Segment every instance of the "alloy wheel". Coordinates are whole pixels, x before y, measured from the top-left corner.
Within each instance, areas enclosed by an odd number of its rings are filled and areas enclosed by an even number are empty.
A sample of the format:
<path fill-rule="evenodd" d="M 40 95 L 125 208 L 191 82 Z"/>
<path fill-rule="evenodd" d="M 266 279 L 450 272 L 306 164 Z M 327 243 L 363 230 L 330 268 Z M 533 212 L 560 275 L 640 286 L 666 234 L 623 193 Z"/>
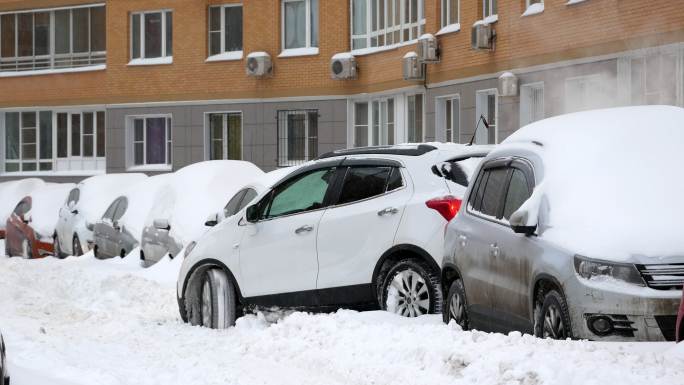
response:
<path fill-rule="evenodd" d="M 202 289 L 201 313 L 202 319 L 202 325 L 206 327 L 212 327 L 212 305 L 211 286 L 208 278 L 204 283 Z"/>
<path fill-rule="evenodd" d="M 464 301 L 462 299 L 459 293 L 454 293 L 450 300 L 449 307 L 449 314 L 451 319 L 455 320 L 457 324 L 462 326 L 464 325 L 465 315 Z"/>
<path fill-rule="evenodd" d="M 561 311 L 556 304 L 550 304 L 547 308 L 544 315 L 543 334 L 543 338 L 562 339 L 567 338 L 567 334 L 565 326 L 562 317 Z"/>
<path fill-rule="evenodd" d="M 387 308 L 402 316 L 415 317 L 429 313 L 430 303 L 430 295 L 427 284 L 423 278 L 416 272 L 410 269 L 407 269 L 396 274 L 391 284 L 390 289 L 393 295 L 389 295 L 387 299 Z"/>

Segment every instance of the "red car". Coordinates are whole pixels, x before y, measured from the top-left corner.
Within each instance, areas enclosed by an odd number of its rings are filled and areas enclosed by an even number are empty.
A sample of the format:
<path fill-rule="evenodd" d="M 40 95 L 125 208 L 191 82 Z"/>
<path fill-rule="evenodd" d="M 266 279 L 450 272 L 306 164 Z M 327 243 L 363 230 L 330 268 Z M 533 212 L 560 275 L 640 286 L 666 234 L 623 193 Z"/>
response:
<path fill-rule="evenodd" d="M 684 341 L 684 289 L 683 291 L 682 300 L 681 300 L 677 318 L 676 325 L 676 341 L 679 342 Z"/>

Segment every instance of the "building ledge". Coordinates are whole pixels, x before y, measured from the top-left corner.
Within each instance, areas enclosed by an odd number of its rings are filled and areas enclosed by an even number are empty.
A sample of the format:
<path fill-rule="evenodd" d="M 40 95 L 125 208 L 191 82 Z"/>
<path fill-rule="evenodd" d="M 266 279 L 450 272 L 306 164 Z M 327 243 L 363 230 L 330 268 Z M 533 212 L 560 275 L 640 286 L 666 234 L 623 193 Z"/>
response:
<path fill-rule="evenodd" d="M 438 36 L 442 35 L 456 32 L 460 31 L 461 28 L 460 23 L 454 23 L 456 24 L 451 24 L 446 26 L 439 30 L 436 34 Z"/>
<path fill-rule="evenodd" d="M 588 0 L 568 0 L 568 2 L 564 5 L 568 6 L 576 4 L 578 4 L 586 2 Z"/>
<path fill-rule="evenodd" d="M 169 57 L 151 58 L 133 59 L 126 65 L 131 66 L 139 66 L 160 65 L 167 65 L 173 63 L 173 56 L 167 56 Z"/>
<path fill-rule="evenodd" d="M 54 74 L 78 73 L 85 72 L 89 72 L 106 70 L 106 64 L 102 64 L 100 65 L 82 67 L 71 68 L 49 69 L 40 70 L 24 71 L 10 71 L 0 72 L 0 78 L 18 77 L 27 76 L 49 75 Z"/>
<path fill-rule="evenodd" d="M 240 51 L 236 51 L 226 52 L 219 54 L 210 56 L 204 61 L 207 62 L 233 61 L 242 60 L 243 56 L 243 51 L 242 50 Z"/>

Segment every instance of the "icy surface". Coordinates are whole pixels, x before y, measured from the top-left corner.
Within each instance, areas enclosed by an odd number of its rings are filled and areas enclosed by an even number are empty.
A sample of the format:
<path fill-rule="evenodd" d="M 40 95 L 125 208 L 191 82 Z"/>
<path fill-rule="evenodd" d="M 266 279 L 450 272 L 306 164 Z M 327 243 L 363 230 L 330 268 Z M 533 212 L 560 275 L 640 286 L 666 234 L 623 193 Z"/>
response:
<path fill-rule="evenodd" d="M 76 185 L 68 182 L 61 184 L 48 184 L 33 191 L 30 195 L 32 204 L 30 212 L 31 218 L 31 227 L 41 235 L 43 239 L 52 242 L 52 236 L 54 232 L 59 215 L 59 211 L 66 199 L 69 193 Z"/>
<path fill-rule="evenodd" d="M 14 385 L 56 384 L 61 385 L 173 385 L 177 384 L 344 385 L 448 384 L 509 385 L 642 384 L 679 385 L 684 377 L 684 345 L 675 347 L 674 343 L 602 343 L 542 340 L 514 333 L 508 335 L 464 332 L 454 325 L 444 325 L 438 315 L 408 320 L 385 312 L 360 313 L 342 310 L 332 314 L 315 315 L 287 312 L 249 315 L 239 319 L 235 328 L 219 331 L 185 325 L 179 319 L 173 284 L 180 259 L 164 260 L 149 269 L 141 269 L 131 258 L 97 261 L 90 253 L 81 258 L 69 258 L 62 261 L 51 258 L 38 261 L 0 258 L 0 327 L 7 343 L 9 363 Z"/>

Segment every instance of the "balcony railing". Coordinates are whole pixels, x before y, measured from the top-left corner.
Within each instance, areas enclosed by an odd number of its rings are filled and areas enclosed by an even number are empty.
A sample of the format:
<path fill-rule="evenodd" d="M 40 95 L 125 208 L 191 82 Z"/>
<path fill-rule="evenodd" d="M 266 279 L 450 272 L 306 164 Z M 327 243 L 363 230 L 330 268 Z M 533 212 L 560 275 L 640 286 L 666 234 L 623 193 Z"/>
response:
<path fill-rule="evenodd" d="M 80 68 L 106 64 L 106 52 L 89 52 L 85 53 L 61 54 L 25 57 L 5 58 L 0 59 L 0 72 L 19 72 L 58 69 Z"/>

